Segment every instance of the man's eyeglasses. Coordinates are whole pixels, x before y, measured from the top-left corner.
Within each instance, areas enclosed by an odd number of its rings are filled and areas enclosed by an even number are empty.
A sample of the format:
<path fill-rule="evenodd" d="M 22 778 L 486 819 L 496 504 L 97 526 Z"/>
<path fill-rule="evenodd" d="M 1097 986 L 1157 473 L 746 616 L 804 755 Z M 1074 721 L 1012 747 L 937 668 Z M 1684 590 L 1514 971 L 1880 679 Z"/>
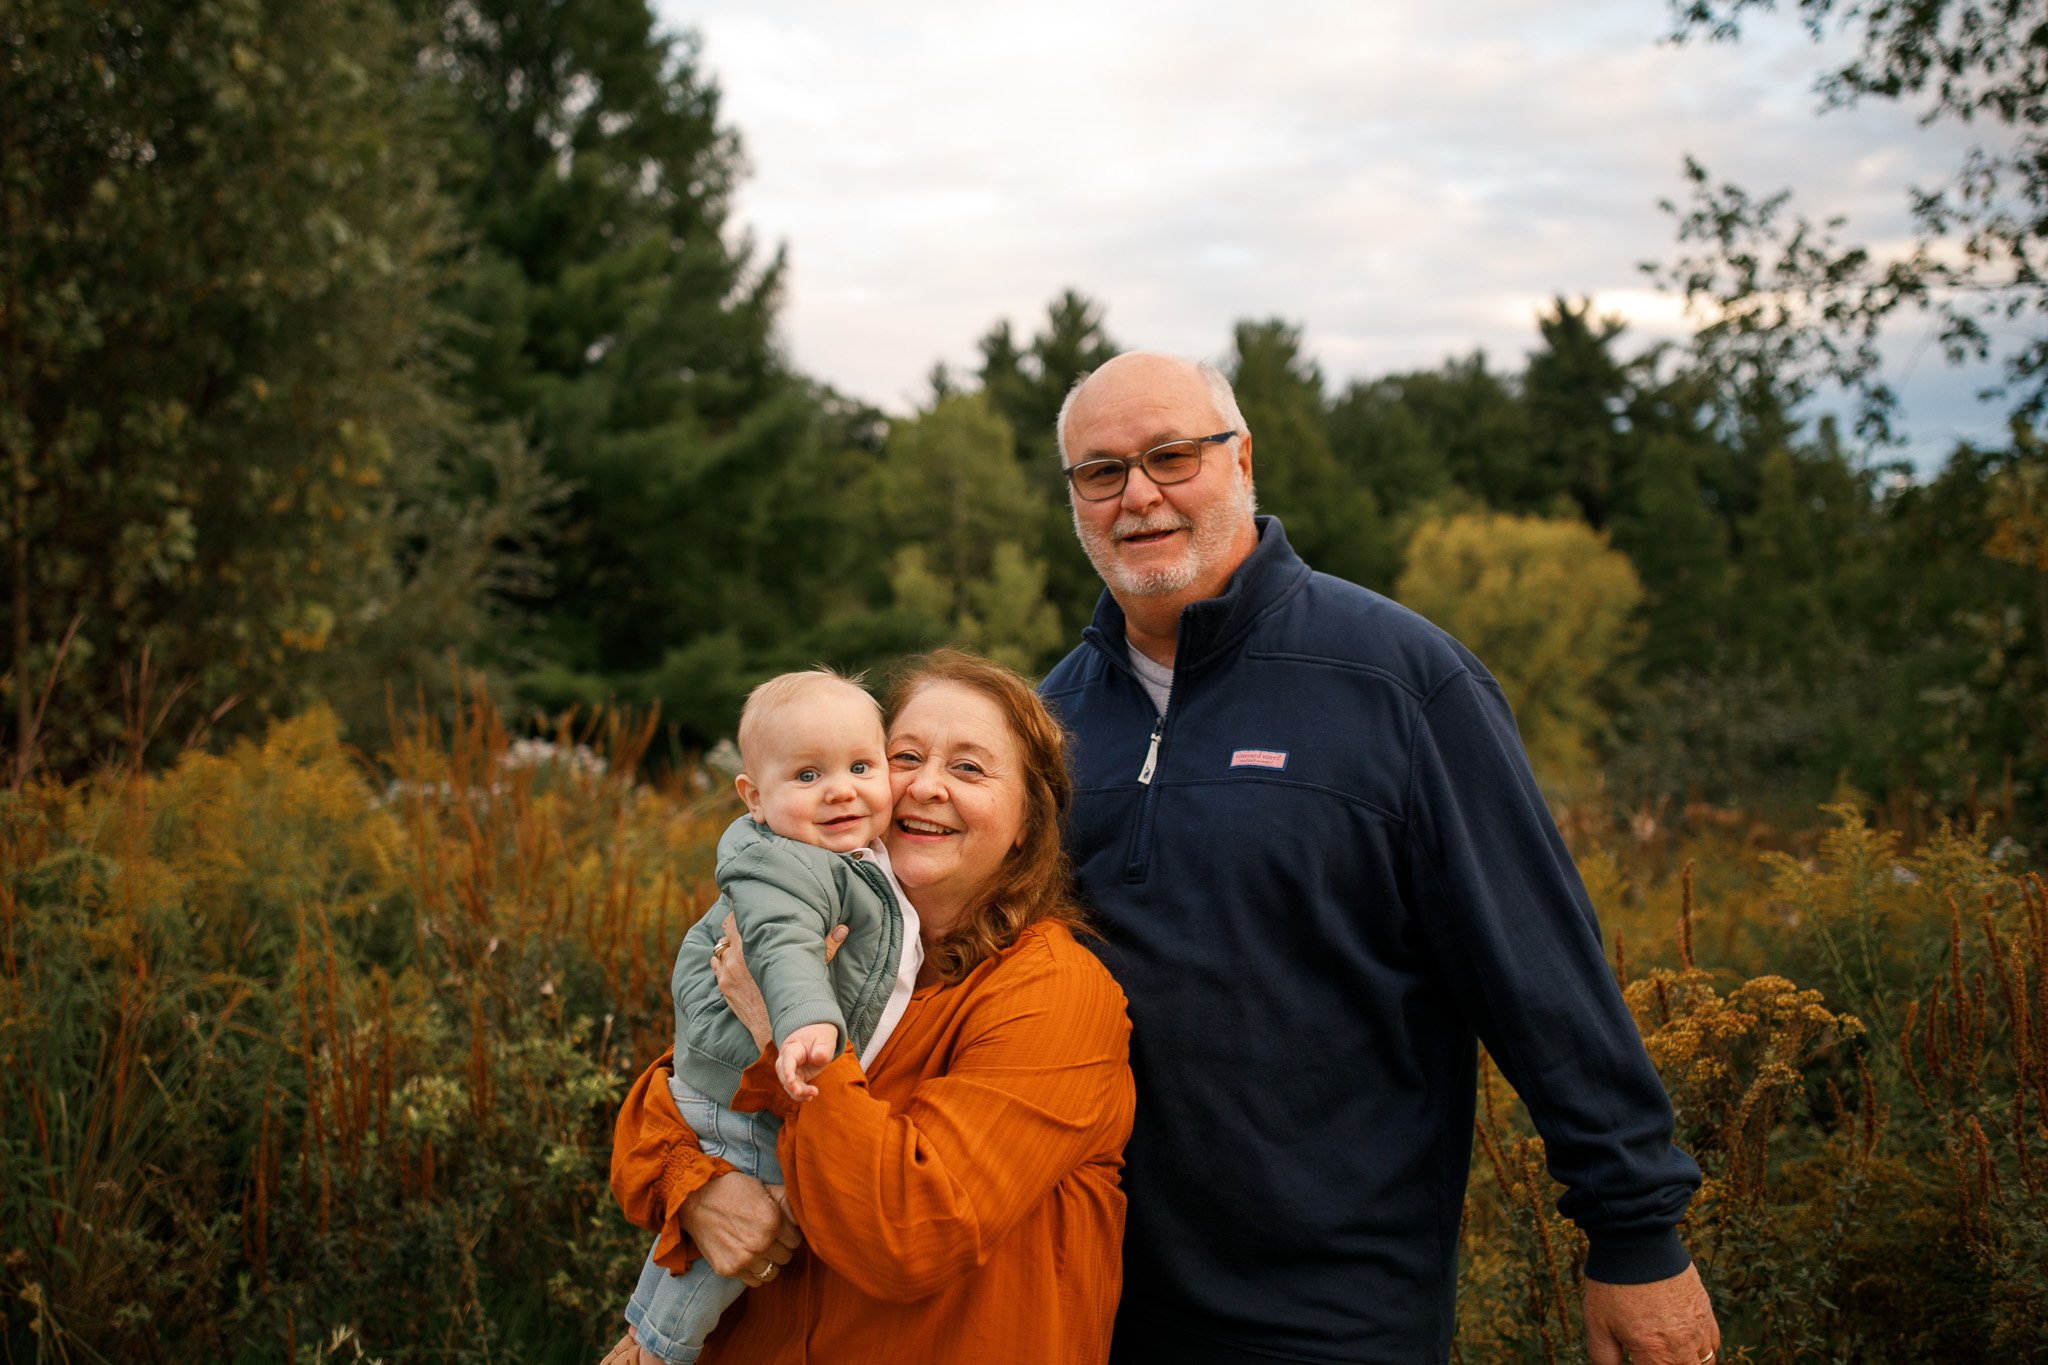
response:
<path fill-rule="evenodd" d="M 1169 485 L 1190 479 L 1199 471 L 1204 447 L 1229 441 L 1239 433 L 1233 430 L 1207 436 L 1166 442 L 1131 457 L 1103 457 L 1065 466 L 1063 471 L 1081 500 L 1102 501 L 1118 496 L 1124 491 L 1131 468 L 1140 467 L 1155 485 Z"/>

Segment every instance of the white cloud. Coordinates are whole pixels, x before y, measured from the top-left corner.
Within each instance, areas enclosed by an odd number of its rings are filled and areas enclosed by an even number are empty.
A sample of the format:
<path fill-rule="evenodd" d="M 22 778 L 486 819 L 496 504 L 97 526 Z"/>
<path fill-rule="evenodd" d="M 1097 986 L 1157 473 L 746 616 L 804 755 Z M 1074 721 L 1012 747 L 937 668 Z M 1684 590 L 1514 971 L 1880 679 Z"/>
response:
<path fill-rule="evenodd" d="M 1673 226 L 1656 201 L 1680 195 L 1683 154 L 1760 194 L 1794 184 L 1811 211 L 1849 213 L 1856 231 L 1900 234 L 1905 181 L 1933 182 L 1956 159 L 1957 133 L 1918 129 L 1909 112 L 1877 106 L 1819 118 L 1811 83 L 1824 58 L 1789 20 L 1761 16 L 1742 45 L 1660 44 L 1663 9 L 1634 0 L 1483 0 L 1427 7 L 1381 0 L 1268 0 L 1261 5 L 1054 2 L 989 9 L 903 0 L 855 7 L 776 0 L 666 0 L 666 19 L 704 34 L 704 59 L 753 163 L 736 214 L 764 240 L 789 244 L 792 276 L 782 327 L 795 363 L 845 390 L 896 409 L 918 401 L 933 361 L 972 366 L 975 340 L 1000 317 L 1029 335 L 1060 288 L 1075 287 L 1104 304 L 1116 339 L 1216 356 L 1239 318 L 1279 316 L 1298 323 L 1332 381 L 1436 364 L 1480 346 L 1509 366 L 1535 343 L 1534 314 L 1556 295 L 1591 295 L 1647 338 L 1678 334 L 1675 303 L 1648 292 L 1638 262 L 1673 254 Z"/>

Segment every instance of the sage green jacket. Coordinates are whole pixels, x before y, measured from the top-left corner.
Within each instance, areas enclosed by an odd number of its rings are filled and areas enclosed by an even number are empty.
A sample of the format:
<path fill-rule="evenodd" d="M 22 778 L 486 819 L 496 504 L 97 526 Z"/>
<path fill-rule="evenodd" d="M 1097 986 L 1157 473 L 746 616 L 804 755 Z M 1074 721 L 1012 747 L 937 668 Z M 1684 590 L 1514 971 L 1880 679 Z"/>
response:
<path fill-rule="evenodd" d="M 905 945 L 903 915 L 884 873 L 874 864 L 779 836 L 744 814 L 721 836 L 715 861 L 720 897 L 688 931 L 676 959 L 671 983 L 675 1014 L 675 1071 L 678 1079 L 721 1104 L 730 1104 L 743 1071 L 759 1057 L 759 1049 L 719 992 L 709 958 L 729 911 L 736 916 L 746 960 L 762 991 L 778 1046 L 796 1028 L 828 1022 L 838 1030 L 840 1050 L 850 1042 L 857 1051 L 868 1041 L 891 992 Z M 843 923 L 851 932 L 828 968 L 823 960 L 826 934 Z"/>

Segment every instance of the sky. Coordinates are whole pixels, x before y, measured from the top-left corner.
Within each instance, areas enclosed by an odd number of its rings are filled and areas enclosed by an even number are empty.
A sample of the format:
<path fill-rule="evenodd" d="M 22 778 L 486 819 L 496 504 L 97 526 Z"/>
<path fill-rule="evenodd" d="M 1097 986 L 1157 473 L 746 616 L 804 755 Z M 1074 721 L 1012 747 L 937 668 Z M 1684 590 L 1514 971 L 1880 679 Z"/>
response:
<path fill-rule="evenodd" d="M 734 220 L 790 258 L 780 340 L 797 368 L 896 414 L 926 402 L 934 362 L 972 372 L 978 339 L 1001 318 L 1025 341 L 1068 286 L 1099 302 L 1116 342 L 1224 359 L 1236 320 L 1280 317 L 1296 325 L 1334 393 L 1352 380 L 1434 366 L 1482 347 L 1497 368 L 1516 370 L 1537 342 L 1535 318 L 1555 296 L 1584 297 L 1629 321 L 1624 352 L 1691 332 L 1676 297 L 1658 293 L 1638 265 L 1675 256 L 1675 223 L 1658 201 L 1682 197 L 1685 154 L 1759 195 L 1790 186 L 1809 215 L 1845 214 L 1857 239 L 1879 246 L 1904 240 L 1906 187 L 1944 181 L 1964 145 L 1958 130 L 1918 128 L 1910 110 L 1876 105 L 1822 116 L 1812 86 L 1827 54 L 1784 15 L 1757 15 L 1741 44 L 1669 44 L 1660 0 L 1462 0 L 1457 5 L 1338 0 L 1040 3 L 997 7 L 896 0 L 845 6 L 790 0 L 656 0 L 669 27 L 694 29 L 749 161 Z M 1962 438 L 1994 439 L 2001 423 L 1973 394 L 1985 378 L 1948 370 L 1925 322 L 1911 319 L 1888 343 L 1889 377 L 1905 394 L 1910 457 L 1927 466 Z"/>

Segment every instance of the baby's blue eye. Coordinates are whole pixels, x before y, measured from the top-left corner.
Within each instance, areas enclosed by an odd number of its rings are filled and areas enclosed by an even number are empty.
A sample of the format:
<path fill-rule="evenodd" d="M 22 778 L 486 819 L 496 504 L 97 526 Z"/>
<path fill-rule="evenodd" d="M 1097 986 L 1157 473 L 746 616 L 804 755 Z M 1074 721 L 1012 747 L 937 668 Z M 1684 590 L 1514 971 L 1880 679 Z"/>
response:
<path fill-rule="evenodd" d="M 857 760 L 851 765 L 850 770 L 854 776 L 864 776 L 875 766 L 866 760 Z"/>
<path fill-rule="evenodd" d="M 816 768 L 805 768 L 795 774 L 795 780 L 801 783 L 808 783 L 815 782 L 821 775 Z"/>

